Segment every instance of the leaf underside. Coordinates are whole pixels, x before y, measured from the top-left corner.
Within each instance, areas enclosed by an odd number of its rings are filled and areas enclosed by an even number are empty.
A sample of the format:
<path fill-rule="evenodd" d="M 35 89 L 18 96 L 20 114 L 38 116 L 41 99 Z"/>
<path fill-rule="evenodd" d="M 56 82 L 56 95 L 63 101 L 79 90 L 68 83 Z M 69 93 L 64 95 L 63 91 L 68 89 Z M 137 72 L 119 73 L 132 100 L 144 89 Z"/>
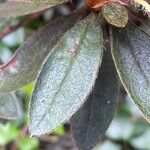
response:
<path fill-rule="evenodd" d="M 126 26 L 126 27 L 120 30 L 115 28 L 112 29 L 112 52 L 113 56 L 118 72 L 123 83 L 128 93 L 131 97 L 139 109 L 143 114 L 148 121 L 150 121 L 150 36 L 136 26 L 130 23 Z"/>
<path fill-rule="evenodd" d="M 91 150 L 97 143 L 103 135 L 107 129 L 115 113 L 116 107 L 117 94 L 118 90 L 116 74 L 115 68 L 111 57 L 110 50 L 110 46 L 107 46 L 107 48 L 104 54 L 102 65 L 100 69 L 99 74 L 97 79 L 93 90 L 91 94 L 83 106 L 78 110 L 76 114 L 74 114 L 71 120 L 71 127 L 77 146 L 80 150 Z"/>
<path fill-rule="evenodd" d="M 29 83 L 35 79 L 40 68 L 45 58 L 51 51 L 51 50 L 57 43 L 63 35 L 67 30 L 73 27 L 73 25 L 87 16 L 87 8 L 82 8 L 81 10 L 77 10 L 77 11 L 71 14 L 57 19 L 47 25 L 39 30 L 39 31 L 28 39 L 16 52 L 10 61 L 6 64 L 2 66 L 0 66 L 0 92 L 6 92 L 13 91 Z"/>
<path fill-rule="evenodd" d="M 91 90 L 97 76 L 98 69 L 102 60 L 103 46 L 102 30 L 100 28 L 99 22 L 95 15 L 91 14 L 85 19 L 81 22 L 74 26 L 71 30 L 67 32 L 48 58 L 44 65 L 40 74 L 37 80 L 34 91 L 32 97 L 30 111 L 30 130 L 31 134 L 36 135 L 46 134 L 46 133 L 50 132 L 70 118 L 81 106 L 85 101 Z"/>

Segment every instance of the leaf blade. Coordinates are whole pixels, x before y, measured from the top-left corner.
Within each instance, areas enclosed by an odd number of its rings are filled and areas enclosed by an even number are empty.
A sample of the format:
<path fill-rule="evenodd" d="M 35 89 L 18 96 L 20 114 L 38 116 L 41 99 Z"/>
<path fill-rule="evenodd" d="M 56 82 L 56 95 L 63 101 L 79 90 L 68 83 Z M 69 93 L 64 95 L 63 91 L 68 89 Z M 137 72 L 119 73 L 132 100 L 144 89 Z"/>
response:
<path fill-rule="evenodd" d="M 112 42 L 112 50 L 113 58 L 115 62 L 115 64 L 121 79 L 126 89 L 126 90 L 131 97 L 134 102 L 139 109 L 148 121 L 150 121 L 150 76 L 149 61 L 148 61 L 150 57 L 150 39 L 149 35 L 145 32 L 141 30 L 136 26 L 132 24 L 130 24 L 125 28 L 121 30 L 113 29 L 112 30 L 113 36 L 111 41 L 115 43 L 113 44 Z M 120 35 L 124 35 L 123 37 Z"/>
<path fill-rule="evenodd" d="M 0 96 L 0 116 L 1 118 L 10 119 L 15 119 L 19 117 L 20 115 L 20 110 L 19 105 L 17 101 L 17 99 L 15 95 L 16 94 L 10 93 L 1 93 Z"/>
<path fill-rule="evenodd" d="M 102 42 L 103 44 L 102 32 L 97 23 L 90 23 L 96 21 L 95 16 L 91 15 L 78 24 L 73 27 L 63 38 L 61 42 L 56 46 L 55 50 L 49 57 L 44 65 L 42 70 L 37 81 L 32 97 L 30 111 L 30 132 L 35 135 L 39 135 L 44 134 L 53 130 L 58 126 L 71 117 L 76 110 L 80 107 L 85 100 L 93 85 L 97 74 L 98 68 L 100 64 L 102 56 Z M 84 80 L 86 82 L 82 82 L 83 76 L 85 73 Z M 94 45 L 96 46 L 91 46 L 91 39 Z M 41 111 L 37 116 L 37 111 Z M 39 104 L 42 104 L 42 108 L 41 108 Z M 52 92 L 49 93 L 47 89 Z M 74 100 L 74 102 L 71 101 Z"/>
<path fill-rule="evenodd" d="M 71 127 L 74 138 L 78 148 L 81 150 L 90 150 L 94 147 L 104 134 L 108 127 L 115 113 L 116 108 L 117 92 L 118 90 L 116 73 L 115 69 L 109 50 L 109 46 L 107 46 L 106 52 L 105 52 L 101 68 L 100 69 L 99 74 L 94 87 L 93 91 L 87 100 L 84 104 L 71 119 Z"/>
<path fill-rule="evenodd" d="M 39 30 L 39 31 L 32 36 L 18 49 L 12 58 L 7 64 L 0 66 L 0 92 L 8 92 L 13 91 L 31 82 L 35 79 L 40 68 L 45 58 L 51 51 L 51 50 L 57 43 L 68 29 L 72 28 L 75 23 L 83 19 L 88 14 L 87 12 L 87 8 L 82 8 L 81 10 L 77 10 L 77 11 L 71 14 L 57 19 L 47 25 Z"/>

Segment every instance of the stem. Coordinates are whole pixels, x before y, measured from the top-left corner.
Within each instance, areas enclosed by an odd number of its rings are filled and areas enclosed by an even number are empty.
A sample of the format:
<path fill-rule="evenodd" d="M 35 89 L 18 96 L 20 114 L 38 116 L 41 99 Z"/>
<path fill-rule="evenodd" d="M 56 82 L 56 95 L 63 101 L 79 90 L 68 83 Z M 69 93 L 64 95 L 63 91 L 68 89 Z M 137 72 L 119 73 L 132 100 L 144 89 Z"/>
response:
<path fill-rule="evenodd" d="M 24 20 L 18 24 L 14 26 L 12 26 L 8 28 L 7 28 L 2 32 L 0 34 L 0 40 L 6 36 L 7 35 L 17 30 L 22 27 L 26 26 L 27 25 L 35 19 L 41 16 L 42 13 L 40 12 L 36 13 L 35 13 L 31 15 L 30 15 Z"/>

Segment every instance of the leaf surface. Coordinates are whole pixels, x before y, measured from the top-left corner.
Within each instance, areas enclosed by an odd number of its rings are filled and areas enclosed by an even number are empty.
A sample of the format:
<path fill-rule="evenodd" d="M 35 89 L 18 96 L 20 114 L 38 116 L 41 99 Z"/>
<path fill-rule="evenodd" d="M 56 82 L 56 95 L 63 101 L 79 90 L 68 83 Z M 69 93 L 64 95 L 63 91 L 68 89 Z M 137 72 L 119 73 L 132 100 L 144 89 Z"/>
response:
<path fill-rule="evenodd" d="M 59 44 L 55 48 L 45 63 L 39 76 L 32 96 L 30 112 L 30 132 L 34 135 L 40 135 L 45 133 L 50 132 L 70 118 L 81 106 L 84 103 L 92 88 L 93 87 L 102 58 L 103 48 L 103 42 L 102 31 L 100 27 L 99 22 L 97 18 L 93 13 L 81 22 L 74 26 L 71 30 L 66 33 Z"/>
<path fill-rule="evenodd" d="M 150 120 L 150 36 L 136 26 L 130 23 L 128 26 L 121 30 L 114 28 L 112 30 L 112 52 L 113 56 L 116 66 L 117 69 L 121 79 L 128 93 L 131 97 L 139 109 L 144 115 L 149 122 Z"/>
<path fill-rule="evenodd" d="M 0 17 L 5 18 L 9 18 L 21 16 L 33 13 L 39 11 L 40 11 L 53 6 L 56 5 L 67 2 L 67 0 L 51 0 L 45 1 L 39 0 L 33 1 L 33 0 L 31 1 L 9 1 L 4 3 L 0 5 Z"/>
<path fill-rule="evenodd" d="M 88 9 L 84 8 L 82 9 L 77 11 L 72 14 L 59 18 L 55 20 L 39 30 L 39 31 L 29 38 L 16 52 L 12 58 L 7 64 L 0 66 L 0 92 L 6 92 L 15 90 L 29 83 L 35 79 L 44 59 L 48 54 L 51 50 L 57 43 L 63 35 L 68 29 L 72 28 L 74 24 L 83 19 L 87 14 L 87 10 Z"/>
<path fill-rule="evenodd" d="M 96 145 L 107 129 L 115 113 L 116 107 L 117 94 L 118 90 L 116 73 L 114 64 L 113 63 L 110 52 L 110 46 L 107 46 L 106 52 L 104 54 L 102 65 L 100 69 L 99 74 L 94 87 L 93 91 L 83 106 L 78 110 L 76 114 L 74 114 L 71 120 L 71 127 L 77 146 L 80 150 L 90 150 Z"/>
<path fill-rule="evenodd" d="M 19 103 L 18 105 L 17 99 L 15 95 L 16 94 L 8 93 L 1 93 L 0 96 L 0 117 L 2 118 L 11 119 L 15 119 L 20 116 Z"/>

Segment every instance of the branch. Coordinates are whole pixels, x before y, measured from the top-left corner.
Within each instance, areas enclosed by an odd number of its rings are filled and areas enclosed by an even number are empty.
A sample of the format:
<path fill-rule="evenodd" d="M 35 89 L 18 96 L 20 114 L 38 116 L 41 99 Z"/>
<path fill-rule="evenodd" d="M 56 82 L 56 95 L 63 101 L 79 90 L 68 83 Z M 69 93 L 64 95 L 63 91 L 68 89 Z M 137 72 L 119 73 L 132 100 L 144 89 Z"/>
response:
<path fill-rule="evenodd" d="M 23 27 L 27 25 L 35 19 L 40 17 L 41 16 L 43 12 L 37 12 L 39 13 L 35 13 L 30 15 L 25 19 L 18 24 L 14 26 L 12 26 L 8 28 L 7 28 L 2 32 L 0 32 L 0 40 L 4 38 L 5 36 L 17 30 L 22 27 Z"/>

